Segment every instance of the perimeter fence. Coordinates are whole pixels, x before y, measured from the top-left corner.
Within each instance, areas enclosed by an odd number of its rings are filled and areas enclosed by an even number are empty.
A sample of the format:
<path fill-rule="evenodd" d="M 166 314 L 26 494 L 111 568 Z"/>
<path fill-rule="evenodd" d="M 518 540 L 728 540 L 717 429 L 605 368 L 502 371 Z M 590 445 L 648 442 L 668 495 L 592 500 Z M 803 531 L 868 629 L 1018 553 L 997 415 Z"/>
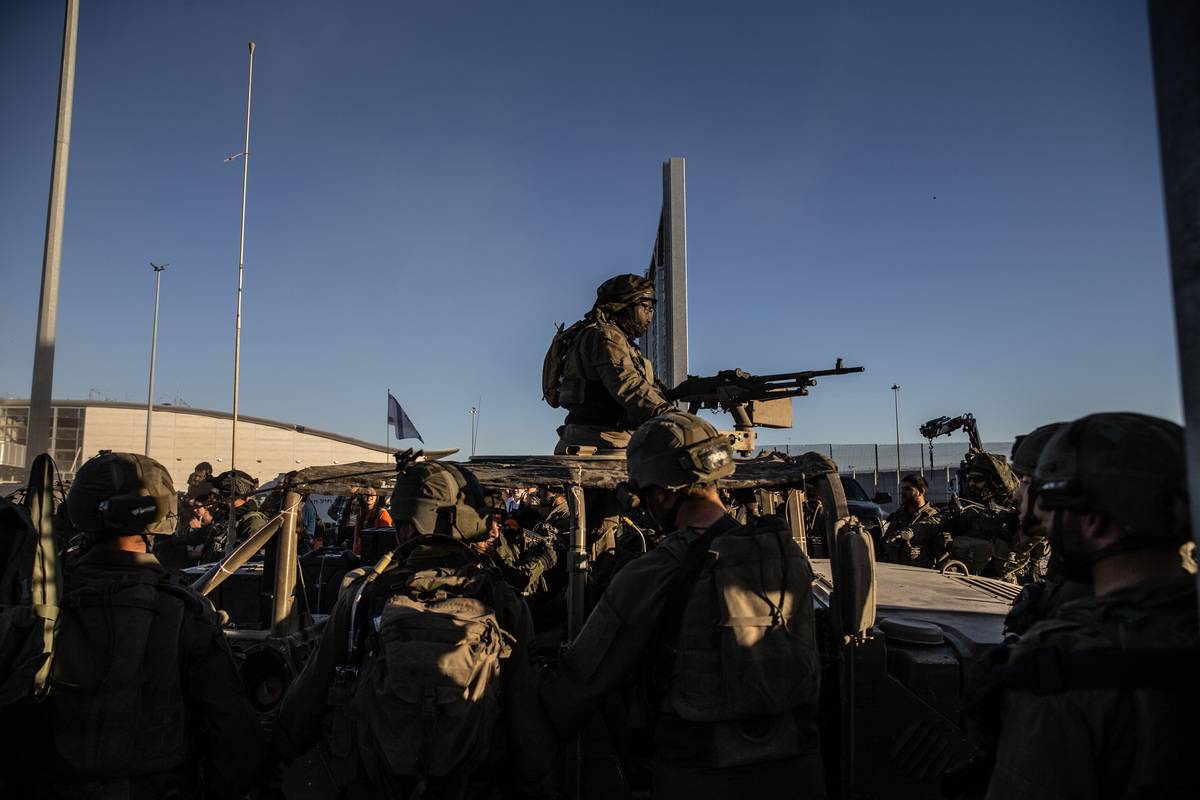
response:
<path fill-rule="evenodd" d="M 794 456 L 813 451 L 829 456 L 836 463 L 841 474 L 852 478 L 863 488 L 863 496 L 857 499 L 871 499 L 878 493 L 891 494 L 891 502 L 881 504 L 885 511 L 895 510 L 899 499 L 898 480 L 909 473 L 922 474 L 930 484 L 928 499 L 935 503 L 947 502 L 951 494 L 958 490 L 956 471 L 969 446 L 967 442 L 938 442 L 933 445 L 932 457 L 927 443 L 900 443 L 898 471 L 896 444 L 838 444 L 834 443 L 784 444 L 761 443 L 755 453 L 776 452 Z M 984 450 L 1006 456 L 1011 452 L 1012 442 L 984 442 Z M 848 495 L 854 492 L 851 485 Z"/>

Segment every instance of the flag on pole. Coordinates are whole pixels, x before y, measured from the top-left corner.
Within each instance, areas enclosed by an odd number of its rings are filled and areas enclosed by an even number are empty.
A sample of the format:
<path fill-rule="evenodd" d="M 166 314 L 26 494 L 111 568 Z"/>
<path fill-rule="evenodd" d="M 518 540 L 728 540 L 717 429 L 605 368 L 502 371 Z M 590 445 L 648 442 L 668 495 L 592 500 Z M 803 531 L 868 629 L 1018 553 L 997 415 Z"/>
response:
<path fill-rule="evenodd" d="M 397 440 L 412 438 L 416 438 L 423 443 L 421 436 L 408 416 L 401 407 L 396 398 L 388 391 L 388 415 L 387 420 L 389 425 L 393 426 Z"/>

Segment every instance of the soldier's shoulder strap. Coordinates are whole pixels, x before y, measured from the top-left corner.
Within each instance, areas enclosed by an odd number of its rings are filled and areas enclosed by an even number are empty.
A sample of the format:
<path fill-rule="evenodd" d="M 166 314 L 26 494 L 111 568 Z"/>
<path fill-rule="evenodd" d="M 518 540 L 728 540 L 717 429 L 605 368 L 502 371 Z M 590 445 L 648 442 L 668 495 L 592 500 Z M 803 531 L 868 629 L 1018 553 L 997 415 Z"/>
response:
<path fill-rule="evenodd" d="M 1049 647 L 1041 647 L 1017 653 L 1003 665 L 994 667 L 984 680 L 990 687 L 1044 694 L 1053 694 L 1070 691 L 1106 690 L 1188 692 L 1200 690 L 1196 679 L 1200 672 L 1200 647 L 1190 648 L 1093 649 L 1065 651 Z"/>

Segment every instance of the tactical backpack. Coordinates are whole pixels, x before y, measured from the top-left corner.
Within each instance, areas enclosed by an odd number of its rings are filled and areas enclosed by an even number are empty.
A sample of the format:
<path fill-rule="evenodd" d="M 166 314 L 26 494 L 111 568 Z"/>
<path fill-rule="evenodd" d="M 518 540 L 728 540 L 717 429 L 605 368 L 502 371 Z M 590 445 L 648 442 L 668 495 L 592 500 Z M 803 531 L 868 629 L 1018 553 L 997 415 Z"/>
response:
<path fill-rule="evenodd" d="M 494 733 L 500 716 L 500 662 L 509 657 L 514 639 L 500 627 L 495 611 L 494 573 L 473 561 L 458 567 L 436 567 L 403 574 L 392 586 L 379 614 L 368 621 L 368 655 L 346 713 L 354 721 L 356 746 L 369 778 L 377 786 L 390 786 L 394 777 L 410 776 L 433 779 L 456 775 L 465 778 L 492 754 Z"/>
<path fill-rule="evenodd" d="M 716 724 L 718 766 L 729 766 L 788 755 L 799 739 L 793 713 L 804 706 L 815 709 L 819 690 L 819 668 L 812 614 L 811 567 L 785 525 L 774 517 L 760 518 L 743 527 L 727 516 L 692 544 L 670 588 L 658 637 L 660 650 L 654 672 L 660 699 L 669 695 L 673 711 L 685 721 Z M 729 723 L 753 718 L 766 726 L 757 740 Z M 761 735 L 776 730 L 781 736 Z"/>
<path fill-rule="evenodd" d="M 67 592 L 63 598 L 47 702 L 53 720 L 53 747 L 58 768 L 70 774 L 98 778 L 157 773 L 175 769 L 187 762 L 188 752 L 185 702 L 181 682 L 181 635 L 185 612 L 200 601 L 167 576 L 131 576 L 85 585 Z"/>
<path fill-rule="evenodd" d="M 589 312 L 583 319 L 564 329 L 565 323 L 556 325 L 556 330 L 544 359 L 542 377 L 543 399 L 553 408 L 561 407 L 560 391 L 567 358 L 575 339 L 582 330 L 595 322 L 594 312 Z"/>

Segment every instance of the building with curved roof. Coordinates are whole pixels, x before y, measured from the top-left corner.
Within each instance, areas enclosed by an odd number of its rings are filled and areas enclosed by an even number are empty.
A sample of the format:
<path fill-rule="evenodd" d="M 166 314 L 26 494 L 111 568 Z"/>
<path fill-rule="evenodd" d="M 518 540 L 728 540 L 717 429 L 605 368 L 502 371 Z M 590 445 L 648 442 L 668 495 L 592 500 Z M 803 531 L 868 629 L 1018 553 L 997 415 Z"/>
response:
<path fill-rule="evenodd" d="M 387 461 L 390 453 L 385 446 L 300 425 L 239 414 L 236 467 L 266 482 L 279 474 L 304 467 L 363 461 Z M 63 478 L 71 478 L 81 464 L 102 450 L 143 453 L 145 447 L 146 405 L 111 401 L 57 400 L 52 402 L 51 451 Z M 149 455 L 167 467 L 177 487 L 182 487 L 198 462 L 211 462 L 215 474 L 230 468 L 233 417 L 230 413 L 181 406 L 161 405 L 154 407 Z M 0 400 L 0 482 L 24 481 L 29 404 L 27 400 Z"/>

